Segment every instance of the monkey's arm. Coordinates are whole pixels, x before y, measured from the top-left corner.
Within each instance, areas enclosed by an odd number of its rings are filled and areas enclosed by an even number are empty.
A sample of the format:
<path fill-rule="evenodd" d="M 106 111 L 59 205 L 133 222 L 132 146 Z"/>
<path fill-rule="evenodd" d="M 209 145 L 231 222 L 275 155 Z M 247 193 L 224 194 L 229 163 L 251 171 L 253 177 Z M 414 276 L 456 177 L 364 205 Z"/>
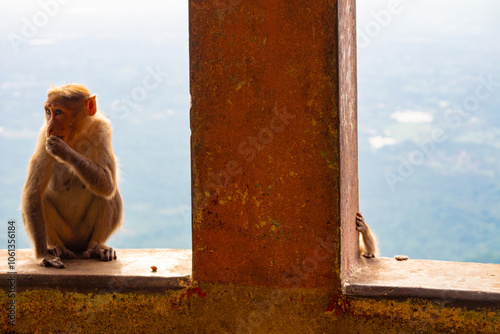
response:
<path fill-rule="evenodd" d="M 369 228 L 364 219 L 361 213 L 357 213 L 356 221 L 357 225 L 357 229 L 360 233 L 361 236 L 360 241 L 360 252 L 364 257 L 369 258 L 373 258 L 377 252 L 377 244 L 376 239 L 374 235 Z"/>
<path fill-rule="evenodd" d="M 64 266 L 60 259 L 52 255 L 48 254 L 45 222 L 42 210 L 42 197 L 50 179 L 53 168 L 53 159 L 45 153 L 42 147 L 38 147 L 30 162 L 28 174 L 26 183 L 23 189 L 22 198 L 22 213 L 23 221 L 34 244 L 36 258 L 41 260 L 41 265 L 63 268 Z"/>
<path fill-rule="evenodd" d="M 111 198 L 115 193 L 117 188 L 116 181 L 116 168 L 114 158 L 108 148 L 112 145 L 101 139 L 95 140 L 95 143 L 105 142 L 105 145 L 92 145 L 92 150 L 97 150 L 100 158 L 100 162 L 95 162 L 83 155 L 79 153 L 66 144 L 63 140 L 55 136 L 51 136 L 47 139 L 46 146 L 47 152 L 62 162 L 70 166 L 80 179 L 83 184 L 91 191 L 97 195 L 107 198 Z"/>

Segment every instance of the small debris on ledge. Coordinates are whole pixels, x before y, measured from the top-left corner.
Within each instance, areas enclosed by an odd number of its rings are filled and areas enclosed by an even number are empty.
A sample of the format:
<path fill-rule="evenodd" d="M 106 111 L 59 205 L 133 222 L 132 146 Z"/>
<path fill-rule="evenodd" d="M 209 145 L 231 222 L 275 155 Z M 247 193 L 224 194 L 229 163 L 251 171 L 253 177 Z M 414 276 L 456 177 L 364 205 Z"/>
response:
<path fill-rule="evenodd" d="M 405 255 L 397 255 L 396 254 L 395 259 L 399 261 L 404 261 L 409 259 L 409 257 Z"/>
<path fill-rule="evenodd" d="M 151 266 L 152 273 L 153 272 L 157 272 L 157 267 L 155 266 Z"/>

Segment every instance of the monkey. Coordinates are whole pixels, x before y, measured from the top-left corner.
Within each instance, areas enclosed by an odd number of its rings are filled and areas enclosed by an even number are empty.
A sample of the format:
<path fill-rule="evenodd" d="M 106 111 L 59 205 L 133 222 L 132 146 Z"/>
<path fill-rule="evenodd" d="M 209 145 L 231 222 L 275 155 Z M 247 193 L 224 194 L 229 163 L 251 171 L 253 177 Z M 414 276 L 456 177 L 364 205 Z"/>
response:
<path fill-rule="evenodd" d="M 377 242 L 375 237 L 366 223 L 361 213 L 358 212 L 356 216 L 356 221 L 357 229 L 359 233 L 359 251 L 362 256 L 366 258 L 372 258 L 376 257 L 377 253 Z"/>
<path fill-rule="evenodd" d="M 123 212 L 122 199 L 117 187 L 118 168 L 111 144 L 112 132 L 110 120 L 97 108 L 96 97 L 82 84 L 69 84 L 59 87 L 53 86 L 48 90 L 47 100 L 44 105 L 45 121 L 40 129 L 35 149 L 29 163 L 26 182 L 23 188 L 21 206 L 23 222 L 34 247 L 34 254 L 40 265 L 47 267 L 65 268 L 61 259 L 73 259 L 79 252 L 85 258 L 96 258 L 106 262 L 116 259 L 116 250 L 103 244 L 121 224 Z"/>

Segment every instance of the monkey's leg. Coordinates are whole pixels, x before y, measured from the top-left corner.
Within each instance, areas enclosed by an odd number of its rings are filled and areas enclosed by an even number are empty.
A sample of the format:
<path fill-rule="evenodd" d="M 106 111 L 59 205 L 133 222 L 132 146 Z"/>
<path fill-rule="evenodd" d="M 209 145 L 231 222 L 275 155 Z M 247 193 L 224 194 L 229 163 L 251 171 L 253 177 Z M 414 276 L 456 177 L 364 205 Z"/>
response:
<path fill-rule="evenodd" d="M 57 210 L 49 200 L 45 199 L 43 202 L 44 214 L 46 225 L 47 241 L 49 254 L 62 259 L 66 258 L 69 259 L 74 259 L 76 257 L 73 251 L 67 249 L 61 237 L 62 235 L 67 241 L 73 233 L 70 226 L 66 223 Z"/>
<path fill-rule="evenodd" d="M 105 242 L 121 223 L 122 215 L 122 201 L 119 193 L 117 192 L 111 200 L 106 200 L 102 198 L 97 198 L 95 205 L 91 206 L 87 215 L 90 221 L 87 223 L 93 224 L 92 229 L 93 233 L 90 239 L 87 249 L 83 254 L 84 258 L 98 258 L 103 261 L 110 261 L 117 258 L 116 251 L 112 248 L 105 245 Z"/>

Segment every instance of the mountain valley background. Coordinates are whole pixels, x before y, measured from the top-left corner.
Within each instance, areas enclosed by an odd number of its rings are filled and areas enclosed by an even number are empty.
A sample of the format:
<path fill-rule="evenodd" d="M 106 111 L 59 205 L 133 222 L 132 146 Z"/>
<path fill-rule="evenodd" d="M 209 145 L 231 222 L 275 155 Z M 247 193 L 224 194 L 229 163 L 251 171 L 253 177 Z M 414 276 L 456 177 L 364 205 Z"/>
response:
<path fill-rule="evenodd" d="M 407 255 L 411 258 L 500 263 L 500 19 L 500 3 L 491 0 L 465 1 L 404 0 L 400 1 L 359 0 L 357 4 L 358 54 L 358 89 L 360 210 L 378 237 L 382 256 Z M 50 84 L 84 83 L 97 95 L 100 108 L 111 119 L 114 130 L 113 145 L 122 169 L 120 187 L 125 207 L 124 226 L 107 243 L 117 248 L 191 248 L 189 114 L 188 1 L 143 1 L 139 2 L 55 0 L 13 2 L 1 0 L 0 29 L 0 221 L 6 223 L 13 218 L 17 223 L 17 248 L 30 248 L 31 244 L 23 228 L 19 207 L 28 161 L 33 152 L 38 130 L 44 120 L 43 106 Z M 221 11 L 236 10 L 241 0 L 212 1 Z M 156 79 L 155 89 L 144 89 L 143 80 L 148 76 Z M 7 231 L 0 235 L 0 248 L 6 248 Z"/>

